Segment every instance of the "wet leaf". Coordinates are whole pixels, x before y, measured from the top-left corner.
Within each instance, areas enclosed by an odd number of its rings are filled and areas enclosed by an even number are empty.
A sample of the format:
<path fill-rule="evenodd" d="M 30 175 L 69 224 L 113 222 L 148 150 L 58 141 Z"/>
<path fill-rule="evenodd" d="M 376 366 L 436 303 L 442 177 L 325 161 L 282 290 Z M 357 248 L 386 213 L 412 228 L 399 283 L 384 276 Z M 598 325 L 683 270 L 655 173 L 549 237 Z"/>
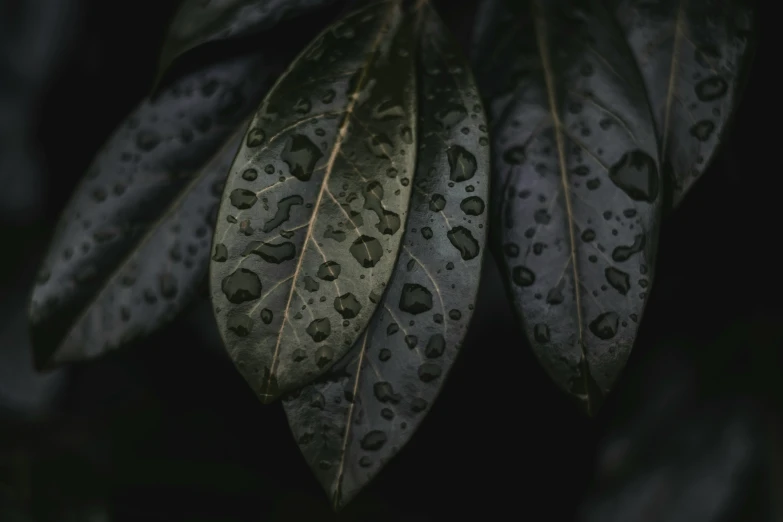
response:
<path fill-rule="evenodd" d="M 471 74 L 446 28 L 428 6 L 419 55 L 420 143 L 411 206 L 403 247 L 387 290 L 372 321 L 351 352 L 327 375 L 284 401 L 291 428 L 308 463 L 338 510 L 350 501 L 408 441 L 432 405 L 457 354 L 470 319 L 478 288 L 486 232 L 484 202 L 488 198 L 489 154 L 484 113 Z M 437 194 L 446 202 L 438 211 L 430 205 Z"/>
<path fill-rule="evenodd" d="M 161 53 L 158 74 L 158 80 L 177 58 L 189 51 L 206 43 L 249 36 L 268 30 L 284 20 L 293 19 L 304 14 L 315 11 L 337 0 L 183 0 L 169 28 Z"/>
<path fill-rule="evenodd" d="M 754 21 L 753 13 L 747 2 L 741 0 L 713 1 L 664 0 L 656 2 L 637 0 L 611 0 L 611 4 L 635 56 L 643 77 L 657 126 L 662 160 L 672 180 L 672 203 L 676 206 L 709 165 L 719 147 L 739 98 L 739 89 L 749 65 Z"/>
<path fill-rule="evenodd" d="M 377 306 L 370 296 L 385 289 L 398 253 L 408 210 L 415 157 L 415 112 L 412 23 L 406 20 L 398 1 L 377 3 L 358 11 L 326 30 L 304 51 L 275 86 L 257 112 L 234 163 L 219 212 L 212 249 L 226 254 L 211 263 L 212 299 L 224 342 L 236 365 L 262 401 L 268 402 L 324 373 L 352 347 Z"/>
<path fill-rule="evenodd" d="M 651 283 L 662 196 L 654 124 L 633 59 L 615 23 L 597 1 L 561 1 L 515 3 L 487 2 L 479 19 L 479 52 L 476 56 L 479 84 L 485 83 L 493 129 L 495 244 L 512 297 L 537 357 L 555 382 L 579 401 L 591 415 L 619 375 L 630 353 Z"/>
<path fill-rule="evenodd" d="M 153 102 L 143 101 L 105 143 L 62 215 L 32 293 L 29 314 L 37 366 L 42 367 L 91 358 L 117 348 L 158 328 L 182 309 L 206 275 L 213 222 L 222 187 L 251 112 L 266 91 L 278 68 L 265 65 L 265 57 L 257 54 L 210 67 L 180 79 Z"/>

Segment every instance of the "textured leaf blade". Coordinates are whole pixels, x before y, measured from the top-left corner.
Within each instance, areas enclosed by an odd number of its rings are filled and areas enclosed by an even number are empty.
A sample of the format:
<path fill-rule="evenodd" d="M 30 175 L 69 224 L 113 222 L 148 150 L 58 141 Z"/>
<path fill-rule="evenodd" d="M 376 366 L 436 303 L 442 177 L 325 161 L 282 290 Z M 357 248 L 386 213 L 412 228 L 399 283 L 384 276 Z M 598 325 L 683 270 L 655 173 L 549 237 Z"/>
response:
<path fill-rule="evenodd" d="M 337 509 L 348 503 L 410 439 L 433 403 L 458 352 L 472 313 L 473 303 L 477 294 L 485 241 L 485 204 L 489 195 L 489 153 L 484 112 L 470 72 L 445 27 L 430 7 L 423 7 L 426 17 L 419 46 L 420 144 L 410 212 L 402 250 L 387 291 L 371 323 L 347 357 L 332 369 L 328 377 L 311 384 L 283 402 L 293 432 L 305 457 Z"/>
<path fill-rule="evenodd" d="M 488 2 L 480 20 L 489 26 L 479 33 L 490 39 L 478 45 L 486 53 L 478 56 L 479 79 L 487 84 L 494 141 L 494 243 L 513 299 L 536 355 L 553 380 L 593 413 L 620 373 L 631 350 L 651 280 L 662 198 L 655 131 L 642 82 L 618 27 L 597 1 L 508 3 Z M 510 35 L 502 40 L 495 34 Z"/>
<path fill-rule="evenodd" d="M 37 366 L 42 367 L 96 357 L 156 329 L 184 307 L 207 272 L 210 234 L 223 182 L 242 137 L 236 135 L 271 83 L 276 67 L 266 65 L 263 55 L 242 57 L 184 77 L 162 93 L 158 100 L 142 102 L 102 148 L 62 215 L 32 293 L 29 313 Z"/>
<path fill-rule="evenodd" d="M 741 0 L 720 1 L 668 0 L 649 2 L 638 0 L 612 0 L 611 4 L 635 56 L 643 77 L 657 127 L 661 151 L 660 156 L 672 181 L 672 205 L 677 206 L 710 164 L 719 147 L 739 97 L 741 84 L 751 58 L 754 15 L 748 3 Z"/>
<path fill-rule="evenodd" d="M 300 56 L 277 83 L 256 114 L 234 164 L 224 194 L 213 242 L 216 255 L 211 266 L 211 288 L 216 317 L 227 349 L 242 374 L 263 402 L 271 402 L 283 392 L 302 386 L 324 372 L 350 349 L 368 322 L 389 279 L 399 249 L 412 188 L 409 181 L 415 167 L 415 79 L 413 75 L 412 26 L 404 19 L 399 2 L 380 2 L 354 13 L 325 31 Z"/>
<path fill-rule="evenodd" d="M 158 75 L 158 80 L 177 58 L 189 51 L 206 43 L 249 36 L 268 30 L 284 20 L 293 19 L 304 14 L 315 11 L 332 3 L 337 0 L 207 0 L 183 0 L 169 28 L 161 53 Z"/>

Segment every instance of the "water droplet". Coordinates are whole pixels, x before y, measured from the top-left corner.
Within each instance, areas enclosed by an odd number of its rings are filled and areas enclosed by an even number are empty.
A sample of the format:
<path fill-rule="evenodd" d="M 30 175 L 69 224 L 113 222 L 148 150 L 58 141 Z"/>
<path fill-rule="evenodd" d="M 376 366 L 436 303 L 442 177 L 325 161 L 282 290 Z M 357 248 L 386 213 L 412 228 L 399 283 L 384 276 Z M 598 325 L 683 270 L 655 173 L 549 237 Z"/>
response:
<path fill-rule="evenodd" d="M 397 323 L 390 323 L 387 328 L 387 336 L 391 336 L 399 331 L 399 327 Z"/>
<path fill-rule="evenodd" d="M 694 89 L 697 96 L 702 102 L 707 102 L 716 100 L 724 96 L 728 89 L 728 83 L 722 78 L 718 76 L 712 76 L 703 80 L 696 85 Z"/>
<path fill-rule="evenodd" d="M 244 314 L 239 314 L 237 315 L 233 315 L 229 317 L 226 324 L 228 329 L 236 335 L 240 337 L 246 337 L 250 332 L 254 323 L 251 318 Z"/>
<path fill-rule="evenodd" d="M 162 296 L 167 299 L 172 299 L 177 296 L 178 290 L 178 280 L 172 273 L 165 272 L 160 274 L 158 279 L 159 285 L 159 289 Z"/>
<path fill-rule="evenodd" d="M 616 335 L 618 327 L 619 317 L 615 312 L 606 312 L 601 314 L 589 324 L 589 329 L 594 335 L 603 340 L 608 340 L 612 338 Z"/>
<path fill-rule="evenodd" d="M 259 127 L 251 128 L 248 133 L 246 143 L 247 143 L 247 147 L 252 148 L 260 146 L 264 142 L 265 134 L 263 130 Z"/>
<path fill-rule="evenodd" d="M 373 386 L 373 392 L 378 401 L 382 403 L 387 403 L 396 404 L 400 402 L 401 396 L 395 393 L 391 383 L 383 381 L 378 381 Z"/>
<path fill-rule="evenodd" d="M 258 175 L 258 171 L 256 169 L 252 168 L 247 168 L 242 174 L 242 178 L 247 181 L 251 182 L 256 180 Z"/>
<path fill-rule="evenodd" d="M 341 266 L 336 262 L 332 261 L 328 261 L 319 266 L 318 270 L 317 275 L 320 279 L 327 281 L 333 281 L 338 278 L 341 272 Z"/>
<path fill-rule="evenodd" d="M 220 243 L 215 246 L 214 256 L 213 254 L 212 260 L 216 262 L 225 262 L 228 257 L 228 252 L 227 248 L 224 244 Z"/>
<path fill-rule="evenodd" d="M 274 316 L 272 310 L 268 309 L 269 308 L 264 308 L 261 312 L 260 316 L 262 321 L 266 324 L 270 324 L 273 319 Z"/>
<path fill-rule="evenodd" d="M 316 365 L 320 368 L 322 368 L 328 364 L 333 360 L 335 354 L 333 349 L 329 346 L 320 346 L 317 351 L 316 349 L 315 356 Z M 316 339 L 317 335 L 319 338 L 323 331 L 319 329 L 316 335 L 312 334 L 309 326 L 307 331 L 313 338 L 317 342 L 326 338 L 330 332 L 330 328 L 327 318 L 320 321 L 326 321 L 326 333 L 324 334 L 322 339 Z M 310 326 L 311 326 L 316 322 L 314 321 Z"/>
<path fill-rule="evenodd" d="M 612 259 L 616 262 L 623 262 L 629 259 L 633 255 L 642 251 L 645 244 L 645 237 L 642 233 L 634 237 L 633 245 L 629 246 L 619 246 L 614 249 L 612 253 Z"/>
<path fill-rule="evenodd" d="M 442 373 L 441 369 L 438 365 L 429 362 L 425 362 L 419 366 L 418 373 L 419 379 L 423 382 L 427 383 L 432 381 L 440 377 Z"/>
<path fill-rule="evenodd" d="M 350 248 L 350 252 L 363 268 L 371 268 L 379 261 L 383 254 L 383 248 L 379 241 L 375 238 L 370 236 L 362 235 L 355 241 Z"/>
<path fill-rule="evenodd" d="M 454 104 L 448 104 L 437 111 L 434 116 L 436 120 L 443 129 L 448 129 L 460 123 L 466 118 L 468 114 L 464 107 Z"/>
<path fill-rule="evenodd" d="M 534 326 L 534 338 L 537 342 L 542 343 L 548 343 L 550 340 L 550 332 L 549 328 L 546 324 L 540 323 Z"/>
<path fill-rule="evenodd" d="M 714 131 L 716 127 L 715 123 L 709 120 L 703 120 L 698 122 L 691 127 L 689 131 L 691 135 L 700 141 L 704 142 L 708 140 Z"/>
<path fill-rule="evenodd" d="M 157 147 L 161 141 L 161 136 L 156 131 L 149 129 L 143 129 L 138 132 L 136 136 L 136 144 L 139 149 L 146 152 L 151 151 Z"/>
<path fill-rule="evenodd" d="M 415 413 L 419 413 L 424 411 L 428 406 L 427 401 L 421 398 L 414 398 L 411 402 L 411 410 Z"/>
<path fill-rule="evenodd" d="M 388 361 L 391 357 L 391 351 L 385 348 L 384 348 L 379 351 L 379 360 L 383 362 L 384 362 Z"/>
<path fill-rule="evenodd" d="M 531 270 L 526 267 L 522 266 L 517 266 L 512 269 L 512 280 L 516 285 L 524 287 L 531 286 L 535 281 L 535 274 Z"/>
<path fill-rule="evenodd" d="M 592 242 L 596 238 L 596 234 L 594 230 L 589 228 L 583 231 L 581 235 L 581 239 L 584 241 L 588 242 Z"/>
<path fill-rule="evenodd" d="M 311 103 L 309 99 L 305 98 L 299 98 L 294 106 L 294 112 L 301 114 L 307 114 L 311 109 Z"/>
<path fill-rule="evenodd" d="M 447 232 L 447 236 L 452 245 L 458 249 L 463 260 L 469 260 L 474 258 L 479 255 L 480 247 L 478 242 L 471 233 L 466 227 L 458 226 Z"/>
<path fill-rule="evenodd" d="M 327 225 L 327 229 L 324 233 L 324 238 L 328 239 L 332 239 L 338 242 L 343 242 L 346 238 L 346 233 L 343 231 L 334 229 L 331 225 Z"/>
<path fill-rule="evenodd" d="M 450 180 L 456 182 L 460 182 L 468 180 L 474 177 L 477 169 L 477 161 L 474 155 L 460 146 L 456 145 L 451 147 L 447 150 L 447 154 L 450 171 Z"/>
<path fill-rule="evenodd" d="M 416 315 L 428 311 L 432 309 L 432 294 L 428 289 L 418 284 L 410 283 L 406 283 L 403 288 L 399 304 L 400 310 Z"/>
<path fill-rule="evenodd" d="M 404 338 L 404 342 L 405 342 L 409 349 L 413 349 L 417 346 L 418 342 L 418 337 L 414 335 L 406 335 Z"/>
<path fill-rule="evenodd" d="M 631 198 L 638 201 L 654 202 L 658 194 L 658 172 L 654 159 L 643 151 L 636 149 L 624 154 L 618 162 L 610 167 L 609 176 L 612 181 Z"/>
<path fill-rule="evenodd" d="M 331 325 L 328 318 L 323 318 L 321 319 L 316 319 L 311 322 L 307 328 L 306 331 L 316 343 L 327 339 L 331 332 Z"/>
<path fill-rule="evenodd" d="M 479 197 L 475 196 L 471 196 L 462 200 L 460 207 L 463 212 L 467 215 L 476 216 L 480 215 L 484 212 L 485 206 L 485 202 Z"/>
<path fill-rule="evenodd" d="M 440 334 L 435 334 L 430 337 L 428 341 L 425 349 L 425 353 L 426 357 L 431 358 L 438 358 L 444 353 L 445 349 L 445 341 L 444 337 Z"/>
<path fill-rule="evenodd" d="M 291 174 L 300 181 L 305 182 L 309 181 L 313 173 L 315 165 L 323 155 L 319 148 L 306 136 L 299 134 L 290 136 L 280 157 L 287 165 Z"/>
<path fill-rule="evenodd" d="M 294 259 L 296 255 L 296 249 L 294 244 L 290 242 L 285 242 L 277 244 L 269 243 L 265 243 L 258 241 L 252 241 L 247 246 L 243 254 L 245 256 L 252 254 L 259 256 L 267 262 L 277 264 Z"/>
<path fill-rule="evenodd" d="M 240 268 L 224 278 L 221 285 L 222 290 L 229 302 L 237 304 L 258 299 L 261 295 L 262 285 L 258 276 L 250 270 L 245 268 Z"/>
<path fill-rule="evenodd" d="M 365 143 L 370 153 L 379 158 L 386 158 L 390 159 L 392 157 L 394 149 L 394 145 L 391 139 L 386 134 L 379 134 L 368 137 Z"/>
<path fill-rule="evenodd" d="M 429 227 L 424 227 L 421 229 L 421 233 L 423 237 L 423 238 L 428 240 L 432 238 L 433 236 L 433 232 L 431 228 Z"/>
<path fill-rule="evenodd" d="M 440 194 L 432 194 L 429 205 L 429 209 L 434 212 L 441 212 L 446 205 L 446 200 L 444 196 Z"/>
<path fill-rule="evenodd" d="M 461 312 L 457 309 L 453 309 L 449 311 L 449 317 L 453 320 L 460 320 L 462 316 Z"/>
<path fill-rule="evenodd" d="M 387 438 L 386 434 L 378 430 L 374 430 L 367 433 L 360 441 L 360 445 L 363 450 L 370 451 L 376 451 L 382 448 L 385 443 L 387 442 Z"/>
<path fill-rule="evenodd" d="M 314 279 L 310 276 L 305 276 L 304 281 L 305 289 L 309 292 L 317 292 L 320 287 L 320 283 Z"/>
<path fill-rule="evenodd" d="M 278 200 L 278 205 L 277 210 L 273 218 L 265 223 L 263 226 L 263 231 L 268 233 L 281 225 L 290 219 L 291 208 L 297 205 L 301 205 L 305 202 L 302 197 L 298 195 L 292 195 Z"/>
<path fill-rule="evenodd" d="M 230 201 L 232 205 L 238 209 L 242 210 L 251 208 L 256 203 L 257 199 L 255 192 L 245 189 L 234 189 L 230 195 Z"/>
<path fill-rule="evenodd" d="M 351 319 L 356 317 L 359 313 L 362 307 L 360 303 L 352 293 L 347 293 L 335 298 L 334 303 L 335 310 L 345 319 Z"/>
<path fill-rule="evenodd" d="M 518 245 L 514 243 L 506 243 L 503 248 L 505 253 L 507 257 L 511 257 L 514 258 L 518 257 L 520 250 Z"/>
<path fill-rule="evenodd" d="M 605 276 L 608 283 L 622 295 L 626 295 L 630 288 L 630 279 L 629 274 L 613 267 L 607 267 L 605 270 Z"/>
<path fill-rule="evenodd" d="M 413 143 L 413 137 L 412 130 L 409 126 L 404 126 L 401 130 L 401 138 L 404 143 L 409 145 Z"/>
<path fill-rule="evenodd" d="M 304 361 L 307 357 L 307 356 L 306 352 L 302 349 L 295 349 L 292 353 L 292 358 L 296 363 Z"/>
<path fill-rule="evenodd" d="M 565 299 L 564 292 L 565 282 L 565 278 L 560 278 L 559 282 L 555 286 L 551 288 L 547 294 L 546 300 L 547 304 L 552 305 L 558 305 L 562 303 Z"/>

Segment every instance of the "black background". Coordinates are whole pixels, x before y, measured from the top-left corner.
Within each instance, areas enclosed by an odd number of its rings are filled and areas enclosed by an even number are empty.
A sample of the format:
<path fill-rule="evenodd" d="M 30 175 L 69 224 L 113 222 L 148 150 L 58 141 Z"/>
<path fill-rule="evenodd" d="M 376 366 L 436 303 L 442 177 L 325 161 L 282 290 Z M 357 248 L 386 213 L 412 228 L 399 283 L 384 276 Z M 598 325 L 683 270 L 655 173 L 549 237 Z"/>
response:
<path fill-rule="evenodd" d="M 65 521 L 285 521 L 334 520 L 423 522 L 469 516 L 539 520 L 632 521 L 783 521 L 783 493 L 783 311 L 780 306 L 781 280 L 779 161 L 779 94 L 773 80 L 779 59 L 762 37 L 732 128 L 713 164 L 677 212 L 667 218 L 662 230 L 656 278 L 636 346 L 623 376 L 597 419 L 586 419 L 547 379 L 516 325 L 492 259 L 488 258 L 475 318 L 463 350 L 432 411 L 410 443 L 338 517 L 301 456 L 279 405 L 261 406 L 225 355 L 210 324 L 208 304 L 195 307 L 159 334 L 104 359 L 39 378 L 31 372 L 24 309 L 35 270 L 62 209 L 99 146 L 151 87 L 159 48 L 175 6 L 173 0 L 0 0 L 0 184 L 0 489 L 0 520 Z M 475 1 L 441 1 L 442 13 L 466 46 Z M 317 16 L 288 27 L 306 44 L 323 20 Z M 774 22 L 760 12 L 760 35 L 775 33 Z M 67 15 L 51 19 L 59 4 Z"/>

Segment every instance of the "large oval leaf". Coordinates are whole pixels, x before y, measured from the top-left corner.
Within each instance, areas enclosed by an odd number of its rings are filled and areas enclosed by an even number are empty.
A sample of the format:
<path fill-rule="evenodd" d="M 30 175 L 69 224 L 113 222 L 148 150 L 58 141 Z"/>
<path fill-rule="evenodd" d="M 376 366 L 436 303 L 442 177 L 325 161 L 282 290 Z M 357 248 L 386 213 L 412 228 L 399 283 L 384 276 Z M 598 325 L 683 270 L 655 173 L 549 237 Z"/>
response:
<path fill-rule="evenodd" d="M 419 99 L 421 116 L 418 161 L 404 245 L 386 293 L 369 327 L 346 358 L 327 377 L 310 385 L 284 403 L 290 426 L 308 462 L 337 509 L 345 505 L 379 472 L 387 461 L 409 440 L 432 405 L 457 354 L 470 318 L 477 293 L 486 233 L 485 221 L 489 184 L 489 152 L 484 113 L 469 69 L 439 18 L 429 7 L 420 43 Z"/>
<path fill-rule="evenodd" d="M 271 91 L 256 114 L 232 168 L 220 208 L 214 239 L 214 255 L 211 267 L 212 298 L 218 323 L 228 350 L 239 369 L 263 402 L 270 402 L 284 392 L 298 388 L 325 371 L 348 351 L 366 326 L 389 279 L 398 252 L 409 203 L 415 158 L 415 105 L 412 24 L 405 19 L 399 1 L 386 1 L 364 8 L 326 30 L 298 58 Z"/>
<path fill-rule="evenodd" d="M 153 101 L 143 101 L 102 148 L 60 219 L 31 298 L 30 317 L 37 366 L 42 367 L 94 357 L 122 345 L 157 328 L 186 304 L 198 283 L 207 273 L 210 234 L 223 183 L 251 114 L 279 69 L 265 65 L 264 57 L 256 53 L 207 68 L 179 80 Z"/>
<path fill-rule="evenodd" d="M 643 86 L 632 57 L 611 15 L 595 0 L 560 0 L 518 3 L 497 1 L 486 2 L 481 18 L 478 68 L 491 98 L 490 110 L 493 128 L 495 187 L 495 243 L 514 302 L 536 355 L 556 383 L 580 401 L 588 412 L 594 412 L 601 396 L 608 392 L 624 365 L 631 349 L 650 285 L 662 202 L 655 130 Z"/>
<path fill-rule="evenodd" d="M 612 0 L 611 4 L 635 56 L 643 77 L 657 126 L 661 151 L 660 156 L 672 181 L 672 204 L 676 206 L 709 165 L 719 147 L 739 97 L 740 87 L 748 67 L 752 46 L 750 42 L 754 23 L 752 10 L 745 0 L 714 1 L 662 0 L 653 3 L 646 0 Z"/>
<path fill-rule="evenodd" d="M 158 74 L 158 80 L 177 58 L 190 50 L 209 42 L 243 37 L 262 32 L 271 28 L 283 20 L 292 19 L 330 4 L 337 0 L 182 0 L 168 31 L 161 53 Z"/>

